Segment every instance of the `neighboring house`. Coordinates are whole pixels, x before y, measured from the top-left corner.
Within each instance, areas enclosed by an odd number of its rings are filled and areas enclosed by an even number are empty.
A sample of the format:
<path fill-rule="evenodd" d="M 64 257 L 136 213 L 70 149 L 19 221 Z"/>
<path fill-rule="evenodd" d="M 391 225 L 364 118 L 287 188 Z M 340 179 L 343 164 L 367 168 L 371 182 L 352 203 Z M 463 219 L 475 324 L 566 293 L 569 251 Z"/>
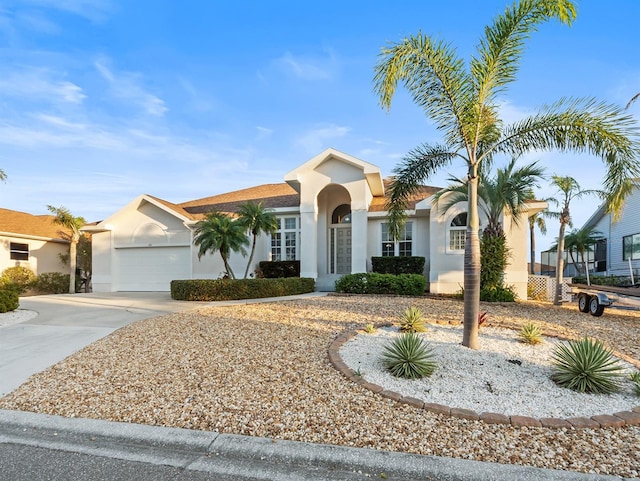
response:
<path fill-rule="evenodd" d="M 606 275 L 629 276 L 631 268 L 637 282 L 640 275 L 640 187 L 637 183 L 635 188 L 626 200 L 619 219 L 614 222 L 612 214 L 606 212 L 606 207 L 602 204 L 587 221 L 584 227 L 592 226 L 603 235 L 603 239 L 597 243 L 590 257 L 590 270 L 600 275 Z"/>
<path fill-rule="evenodd" d="M 252 200 L 272 209 L 279 219 L 279 230 L 273 235 L 259 237 L 253 270 L 261 260 L 300 260 L 302 277 L 316 278 L 318 290 L 332 290 L 336 279 L 345 274 L 371 271 L 371 256 L 403 255 L 425 256 L 425 273 L 432 293 L 458 293 L 463 285 L 463 259 L 466 234 L 466 203 L 458 203 L 443 213 L 433 203 L 433 196 L 440 188 L 424 186 L 410 201 L 407 221 L 401 240 L 392 242 L 388 237 L 385 189 L 386 184 L 378 167 L 333 149 L 328 149 L 285 175 L 285 183 L 264 185 L 178 204 L 174 204 L 149 195 L 142 195 L 103 221 L 83 229 L 93 234 L 93 291 L 168 291 L 171 279 L 219 278 L 224 271 L 219 254 L 204 256 L 200 262 L 192 241 L 194 224 L 214 208 L 232 214 L 240 204 Z M 512 257 L 504 280 L 515 287 L 521 298 L 526 298 L 528 223 L 520 222 L 518 227 L 508 219 L 503 219 Z M 243 272 L 247 259 L 233 254 L 230 263 L 235 272 Z M 533 202 L 528 205 L 528 216 L 547 207 L 545 202 Z M 444 197 L 439 205 L 447 204 Z"/>
<path fill-rule="evenodd" d="M 9 267 L 20 266 L 30 268 L 36 275 L 47 272 L 59 272 L 68 273 L 68 268 L 62 264 L 59 254 L 69 254 L 69 241 L 64 238 L 67 233 L 62 227 L 54 223 L 54 215 L 34 215 L 0 208 L 0 272 Z"/>

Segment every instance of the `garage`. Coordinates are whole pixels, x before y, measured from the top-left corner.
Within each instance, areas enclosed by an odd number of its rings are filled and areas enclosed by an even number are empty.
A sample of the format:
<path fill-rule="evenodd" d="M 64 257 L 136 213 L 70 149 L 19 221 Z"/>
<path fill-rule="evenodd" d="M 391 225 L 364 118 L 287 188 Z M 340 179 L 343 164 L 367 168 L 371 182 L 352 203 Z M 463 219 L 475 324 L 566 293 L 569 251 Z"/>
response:
<path fill-rule="evenodd" d="M 190 246 L 156 246 L 140 248 L 116 248 L 114 254 L 114 281 L 115 291 L 170 291 L 170 281 L 180 279 L 189 279 L 191 275 Z"/>

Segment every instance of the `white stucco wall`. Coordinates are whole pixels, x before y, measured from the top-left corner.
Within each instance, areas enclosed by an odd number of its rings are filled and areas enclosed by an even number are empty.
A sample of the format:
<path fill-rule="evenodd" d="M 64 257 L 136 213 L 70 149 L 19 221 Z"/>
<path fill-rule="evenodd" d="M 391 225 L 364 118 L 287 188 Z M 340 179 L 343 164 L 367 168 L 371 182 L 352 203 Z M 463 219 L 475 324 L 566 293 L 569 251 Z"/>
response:
<path fill-rule="evenodd" d="M 0 272 L 9 267 L 22 266 L 30 269 L 37 275 L 48 272 L 55 272 L 68 273 L 69 269 L 68 266 L 64 266 L 60 260 L 59 254 L 68 254 L 69 250 L 69 244 L 65 242 L 54 242 L 27 236 L 2 236 L 0 239 Z M 10 244 L 13 243 L 27 244 L 29 247 L 29 259 L 26 261 L 10 260 Z"/>

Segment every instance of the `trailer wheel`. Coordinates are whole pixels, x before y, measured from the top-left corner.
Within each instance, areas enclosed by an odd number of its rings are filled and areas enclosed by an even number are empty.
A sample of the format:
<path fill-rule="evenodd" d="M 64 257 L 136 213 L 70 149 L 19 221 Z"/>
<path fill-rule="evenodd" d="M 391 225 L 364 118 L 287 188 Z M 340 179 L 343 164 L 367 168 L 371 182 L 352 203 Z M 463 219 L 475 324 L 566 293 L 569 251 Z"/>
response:
<path fill-rule="evenodd" d="M 589 305 L 589 313 L 593 316 L 597 317 L 602 316 L 602 315 L 604 311 L 605 307 L 604 305 L 599 303 L 597 296 L 593 296 L 590 300 Z"/>
<path fill-rule="evenodd" d="M 583 313 L 588 313 L 590 309 L 590 297 L 588 294 L 584 293 L 580 293 L 577 300 L 579 311 Z"/>

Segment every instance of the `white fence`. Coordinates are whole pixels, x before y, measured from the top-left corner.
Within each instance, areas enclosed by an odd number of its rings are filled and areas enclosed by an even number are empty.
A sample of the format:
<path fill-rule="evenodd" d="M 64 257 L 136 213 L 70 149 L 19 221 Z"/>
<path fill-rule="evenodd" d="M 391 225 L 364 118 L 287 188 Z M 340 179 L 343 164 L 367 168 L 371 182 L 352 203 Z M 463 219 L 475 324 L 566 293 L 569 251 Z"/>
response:
<path fill-rule="evenodd" d="M 553 302 L 555 297 L 555 285 L 556 281 L 554 277 L 534 275 L 528 275 L 528 297 L 534 299 L 547 300 Z M 562 295 L 561 298 L 563 302 L 571 302 L 572 298 L 571 297 L 570 289 L 568 284 L 571 282 L 572 278 L 564 278 L 561 288 Z"/>

